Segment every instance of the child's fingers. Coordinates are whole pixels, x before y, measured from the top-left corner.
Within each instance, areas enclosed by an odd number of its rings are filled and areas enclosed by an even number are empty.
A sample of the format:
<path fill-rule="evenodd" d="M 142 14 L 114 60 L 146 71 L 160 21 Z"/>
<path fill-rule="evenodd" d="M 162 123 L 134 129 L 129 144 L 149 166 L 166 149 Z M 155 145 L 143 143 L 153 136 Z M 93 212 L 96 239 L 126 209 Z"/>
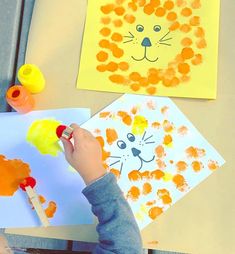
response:
<path fill-rule="evenodd" d="M 73 129 L 77 129 L 80 128 L 79 125 L 78 125 L 75 123 L 74 123 L 69 126 Z"/>
<path fill-rule="evenodd" d="M 65 139 L 66 138 L 62 138 L 60 139 L 62 142 L 64 147 L 65 155 L 66 158 L 69 162 L 72 158 L 72 156 L 74 149 L 74 148 L 71 142 L 70 141 Z"/>

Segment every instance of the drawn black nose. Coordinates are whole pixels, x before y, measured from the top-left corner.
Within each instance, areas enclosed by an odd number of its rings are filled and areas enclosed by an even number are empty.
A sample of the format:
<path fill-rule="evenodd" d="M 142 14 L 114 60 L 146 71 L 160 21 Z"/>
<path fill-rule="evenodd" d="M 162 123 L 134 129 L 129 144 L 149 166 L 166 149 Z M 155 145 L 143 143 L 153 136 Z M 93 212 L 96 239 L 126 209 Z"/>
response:
<path fill-rule="evenodd" d="M 141 45 L 144 47 L 151 47 L 152 45 L 150 39 L 147 37 L 145 37 L 142 42 Z"/>
<path fill-rule="evenodd" d="M 131 150 L 134 157 L 139 156 L 139 155 L 141 152 L 141 151 L 135 148 L 132 148 Z"/>

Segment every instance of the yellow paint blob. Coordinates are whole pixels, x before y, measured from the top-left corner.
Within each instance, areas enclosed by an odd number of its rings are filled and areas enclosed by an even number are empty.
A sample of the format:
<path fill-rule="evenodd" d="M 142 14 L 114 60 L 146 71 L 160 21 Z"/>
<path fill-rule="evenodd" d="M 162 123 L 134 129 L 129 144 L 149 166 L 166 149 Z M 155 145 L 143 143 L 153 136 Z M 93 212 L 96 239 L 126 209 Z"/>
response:
<path fill-rule="evenodd" d="M 147 119 L 143 116 L 138 115 L 140 116 L 135 116 L 134 119 L 132 127 L 132 133 L 136 135 L 142 135 L 147 127 L 148 127 L 148 123 Z"/>
<path fill-rule="evenodd" d="M 163 180 L 166 182 L 171 181 L 173 179 L 173 175 L 169 173 L 165 173 L 163 177 Z"/>
<path fill-rule="evenodd" d="M 37 120 L 33 122 L 28 131 L 27 135 L 26 140 L 34 146 L 36 147 L 36 148 L 41 154 L 45 155 L 47 154 L 53 156 L 58 156 L 58 153 L 62 151 L 61 147 L 58 143 L 59 140 L 56 134 L 56 130 L 59 125 L 62 124 L 58 121 L 53 119 L 45 119 L 43 120 Z"/>

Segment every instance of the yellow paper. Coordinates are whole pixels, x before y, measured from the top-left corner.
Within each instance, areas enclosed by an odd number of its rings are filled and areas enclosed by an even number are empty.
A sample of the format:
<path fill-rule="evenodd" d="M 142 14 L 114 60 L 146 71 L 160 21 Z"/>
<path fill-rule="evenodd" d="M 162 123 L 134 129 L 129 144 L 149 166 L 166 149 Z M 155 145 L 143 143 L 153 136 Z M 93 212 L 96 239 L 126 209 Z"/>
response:
<path fill-rule="evenodd" d="M 214 0 L 128 0 L 89 0 L 87 17 L 77 84 L 78 88 L 83 89 L 126 93 L 149 94 L 153 95 L 216 99 L 217 73 L 218 43 L 220 0 Z"/>

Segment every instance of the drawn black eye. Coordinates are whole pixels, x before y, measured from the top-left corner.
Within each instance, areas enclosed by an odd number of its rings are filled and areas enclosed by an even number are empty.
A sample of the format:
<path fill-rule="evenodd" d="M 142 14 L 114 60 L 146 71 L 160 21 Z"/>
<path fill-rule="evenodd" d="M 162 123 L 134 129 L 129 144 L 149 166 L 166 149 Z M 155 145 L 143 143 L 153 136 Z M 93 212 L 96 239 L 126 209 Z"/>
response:
<path fill-rule="evenodd" d="M 139 24 L 136 26 L 136 30 L 139 32 L 143 32 L 144 30 L 144 26 Z"/>
<path fill-rule="evenodd" d="M 127 137 L 130 142 L 134 142 L 135 141 L 135 137 L 132 133 L 128 133 L 127 136 Z"/>
<path fill-rule="evenodd" d="M 160 32 L 161 30 L 161 26 L 159 25 L 155 25 L 153 28 L 154 31 L 156 32 Z"/>
<path fill-rule="evenodd" d="M 120 140 L 117 142 L 117 146 L 121 149 L 125 149 L 126 147 L 126 143 L 124 141 Z"/>

